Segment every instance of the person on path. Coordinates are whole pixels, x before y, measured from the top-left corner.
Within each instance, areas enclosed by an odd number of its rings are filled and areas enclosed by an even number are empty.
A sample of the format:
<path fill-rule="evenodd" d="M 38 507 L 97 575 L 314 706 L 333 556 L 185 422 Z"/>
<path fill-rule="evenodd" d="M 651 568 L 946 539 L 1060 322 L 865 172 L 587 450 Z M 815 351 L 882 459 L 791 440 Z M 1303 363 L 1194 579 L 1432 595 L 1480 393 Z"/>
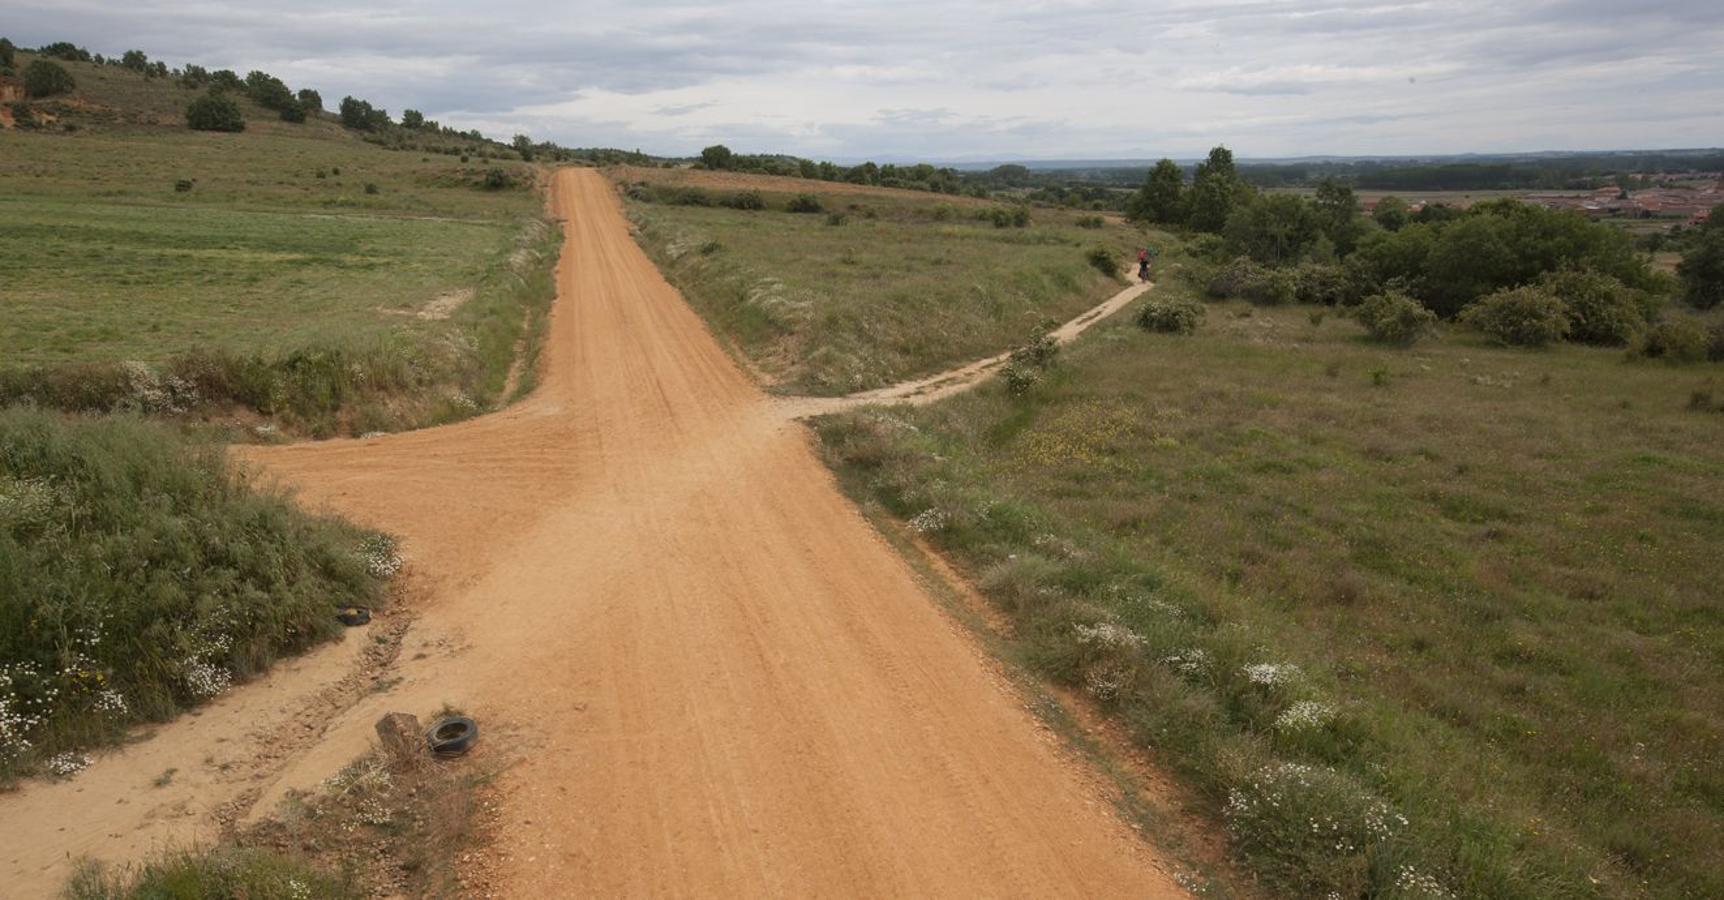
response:
<path fill-rule="evenodd" d="M 1140 281 L 1147 282 L 1149 274 L 1150 260 L 1149 248 L 1146 247 L 1141 249 L 1138 255 L 1138 276 Z"/>

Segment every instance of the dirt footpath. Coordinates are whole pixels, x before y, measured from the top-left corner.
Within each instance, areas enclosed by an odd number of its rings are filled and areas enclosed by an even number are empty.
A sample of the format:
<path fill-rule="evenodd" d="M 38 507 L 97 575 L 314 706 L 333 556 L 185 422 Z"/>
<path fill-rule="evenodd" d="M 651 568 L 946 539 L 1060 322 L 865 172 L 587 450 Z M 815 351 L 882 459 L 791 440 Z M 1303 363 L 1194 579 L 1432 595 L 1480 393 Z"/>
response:
<path fill-rule="evenodd" d="M 398 687 L 350 708 L 316 749 L 280 769 L 258 803 L 326 776 L 362 746 L 376 713 L 456 702 L 497 732 L 519 736 L 520 761 L 502 775 L 500 842 L 493 861 L 497 896 L 1178 896 L 1153 851 L 1115 816 L 1102 792 L 1001 681 L 974 642 L 921 591 L 908 567 L 845 500 L 810 448 L 808 436 L 741 373 L 631 240 L 611 187 L 596 171 L 562 170 L 552 190 L 567 236 L 541 386 L 529 400 L 498 414 L 450 427 L 378 438 L 254 450 L 250 458 L 301 489 L 302 499 L 400 534 L 428 599 L 402 647 Z"/>

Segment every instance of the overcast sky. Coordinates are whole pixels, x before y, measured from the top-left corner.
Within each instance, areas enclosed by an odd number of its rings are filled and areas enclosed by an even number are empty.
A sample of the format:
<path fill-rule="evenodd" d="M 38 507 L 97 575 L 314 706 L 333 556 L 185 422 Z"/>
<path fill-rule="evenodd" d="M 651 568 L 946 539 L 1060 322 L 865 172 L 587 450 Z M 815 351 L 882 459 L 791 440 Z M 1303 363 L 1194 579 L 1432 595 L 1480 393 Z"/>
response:
<path fill-rule="evenodd" d="M 442 122 L 506 138 L 519 130 L 570 146 L 613 146 L 679 155 L 719 141 L 743 152 L 786 152 L 819 158 L 940 159 L 1190 157 L 1222 142 L 1246 157 L 1724 146 L 1724 0 L 1584 0 L 1461 2 L 1113 2 L 1109 0 L 816 2 L 812 0 L 734 0 L 728 3 L 624 2 L 237 0 L 0 0 L 0 31 L 26 47 L 64 38 L 108 54 L 136 47 L 169 63 L 263 70 L 322 92 L 328 106 L 349 92 L 395 112 L 411 106 Z"/>

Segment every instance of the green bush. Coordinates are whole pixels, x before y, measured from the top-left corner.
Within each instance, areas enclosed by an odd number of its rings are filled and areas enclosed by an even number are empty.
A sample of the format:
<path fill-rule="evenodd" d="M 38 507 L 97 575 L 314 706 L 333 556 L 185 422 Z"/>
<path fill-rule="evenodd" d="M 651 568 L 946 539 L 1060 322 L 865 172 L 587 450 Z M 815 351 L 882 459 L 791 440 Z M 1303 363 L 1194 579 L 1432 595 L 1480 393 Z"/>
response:
<path fill-rule="evenodd" d="M 1020 228 L 1027 227 L 1030 222 L 1029 207 L 1022 205 L 1016 205 L 1011 207 L 996 207 L 981 214 L 982 218 L 990 222 L 997 228 L 1004 228 L 1013 227 Z"/>
<path fill-rule="evenodd" d="M 1139 326 L 1154 332 L 1178 334 L 1193 334 L 1206 314 L 1206 309 L 1201 302 L 1191 298 L 1153 299 L 1145 305 L 1138 315 L 1136 321 Z"/>
<path fill-rule="evenodd" d="M 188 443 L 172 429 L 130 417 L 71 421 L 58 414 L 17 408 L 0 411 L 0 705 L 12 719 L 0 734 L 0 775 L 12 776 L 55 754 L 119 739 L 131 722 L 163 719 L 220 693 L 233 678 L 255 674 L 283 654 L 298 652 L 336 632 L 335 606 L 380 601 L 384 582 L 398 564 L 386 540 L 336 521 L 307 515 L 278 493 L 260 492 L 230 466 L 219 449 Z M 157 390 L 180 391 L 186 386 L 163 384 Z"/>
<path fill-rule="evenodd" d="M 1333 306 L 1348 305 L 1356 299 L 1351 279 L 1345 269 L 1339 266 L 1306 263 L 1293 271 L 1296 302 Z"/>
<path fill-rule="evenodd" d="M 175 183 L 175 191 L 181 193 L 190 192 L 194 187 L 194 181 L 190 179 L 178 179 Z"/>
<path fill-rule="evenodd" d="M 1561 299 L 1538 287 L 1527 286 L 1496 291 L 1466 307 L 1459 316 L 1461 321 L 1482 331 L 1501 343 L 1514 346 L 1539 347 L 1563 340 L 1570 330 L 1569 311 Z"/>
<path fill-rule="evenodd" d="M 826 224 L 829 226 L 842 226 L 848 224 L 848 218 L 846 214 L 842 212 L 835 211 L 828 214 L 826 218 Z"/>
<path fill-rule="evenodd" d="M 512 176 L 505 170 L 498 168 L 491 168 L 483 175 L 482 187 L 487 190 L 502 190 L 512 187 L 514 182 Z"/>
<path fill-rule="evenodd" d="M 10 73 L 15 64 L 16 47 L 10 39 L 0 37 L 0 68 Z"/>
<path fill-rule="evenodd" d="M 1240 256 L 1214 270 L 1204 286 L 1206 293 L 1215 299 L 1230 299 L 1244 296 L 1251 286 L 1265 278 L 1268 268 L 1248 257 Z"/>
<path fill-rule="evenodd" d="M 1083 216 L 1076 219 L 1075 224 L 1080 228 L 1093 230 L 1104 228 L 1106 223 L 1104 218 L 1098 214 L 1091 216 Z"/>
<path fill-rule="evenodd" d="M 225 132 L 242 132 L 245 127 L 244 119 L 236 102 L 224 94 L 212 92 L 193 101 L 186 109 L 187 125 L 194 130 Z"/>
<path fill-rule="evenodd" d="M 25 69 L 23 75 L 24 88 L 28 97 L 41 98 L 71 92 L 75 87 L 75 82 L 72 76 L 63 66 L 45 59 L 35 59 Z"/>
<path fill-rule="evenodd" d="M 803 193 L 795 196 L 788 203 L 786 208 L 789 213 L 820 213 L 825 209 L 818 197 L 808 193 Z"/>
<path fill-rule="evenodd" d="M 1656 312 L 1656 297 L 1632 289 L 1613 277 L 1589 271 L 1569 269 L 1545 274 L 1538 282 L 1539 288 L 1561 300 L 1568 314 L 1568 339 L 1584 343 L 1620 347 L 1629 343 L 1646 327 L 1648 316 Z"/>
<path fill-rule="evenodd" d="M 1634 346 L 1634 353 L 1644 357 L 1683 363 L 1696 362 L 1706 359 L 1709 355 L 1713 338 L 1699 320 L 1691 316 L 1673 316 L 1654 325 L 1644 332 Z"/>
<path fill-rule="evenodd" d="M 1109 278 L 1116 278 L 1119 274 L 1119 263 L 1113 251 L 1103 246 L 1094 246 L 1086 254 L 1086 258 L 1090 265 Z"/>
<path fill-rule="evenodd" d="M 1707 358 L 1712 361 L 1724 361 L 1724 320 L 1714 324 L 1709 333 L 1707 348 Z"/>
<path fill-rule="evenodd" d="M 1373 341 L 1399 346 L 1409 346 L 1435 334 L 1437 318 L 1435 313 L 1407 295 L 1393 291 L 1375 295 L 1365 300 L 1355 311 L 1355 315 Z"/>
<path fill-rule="evenodd" d="M 725 206 L 736 209 L 754 211 L 766 209 L 766 203 L 760 191 L 756 190 L 745 190 L 731 196 L 724 201 Z"/>
<path fill-rule="evenodd" d="M 26 101 L 19 100 L 12 103 L 9 107 L 13 117 L 15 126 L 21 128 L 33 128 L 36 123 L 32 106 Z"/>

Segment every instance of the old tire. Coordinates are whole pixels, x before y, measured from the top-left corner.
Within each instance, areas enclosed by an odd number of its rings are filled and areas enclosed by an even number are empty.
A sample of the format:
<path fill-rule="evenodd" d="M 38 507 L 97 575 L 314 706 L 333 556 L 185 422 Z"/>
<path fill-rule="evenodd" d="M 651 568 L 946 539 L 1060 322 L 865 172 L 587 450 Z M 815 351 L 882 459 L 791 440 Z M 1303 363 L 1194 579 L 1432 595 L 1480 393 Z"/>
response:
<path fill-rule="evenodd" d="M 367 624 L 371 619 L 371 614 L 368 607 L 360 606 L 344 606 L 337 609 L 337 619 L 344 625 L 352 627 Z"/>
<path fill-rule="evenodd" d="M 427 731 L 427 740 L 433 754 L 442 758 L 450 758 L 462 755 L 468 751 L 476 741 L 478 736 L 478 726 L 471 718 L 463 716 L 455 716 L 439 720 Z"/>

